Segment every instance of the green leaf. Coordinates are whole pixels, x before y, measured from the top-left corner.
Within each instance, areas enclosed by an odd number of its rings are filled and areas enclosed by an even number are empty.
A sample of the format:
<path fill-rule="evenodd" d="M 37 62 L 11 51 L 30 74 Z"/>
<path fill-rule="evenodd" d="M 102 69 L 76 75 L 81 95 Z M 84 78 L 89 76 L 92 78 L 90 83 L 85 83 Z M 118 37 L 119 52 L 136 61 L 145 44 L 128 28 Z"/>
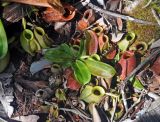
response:
<path fill-rule="evenodd" d="M 67 44 L 61 44 L 61 45 L 55 48 L 49 49 L 46 51 L 45 56 L 46 59 L 55 63 L 61 64 L 64 65 L 68 65 L 68 67 L 71 63 L 72 65 L 73 58 L 74 56 L 71 49 L 70 48 Z"/>
<path fill-rule="evenodd" d="M 86 48 L 85 43 L 86 45 L 86 40 L 82 39 L 80 42 L 80 46 L 79 53 L 78 57 L 85 55 L 86 55 Z"/>
<path fill-rule="evenodd" d="M 10 56 L 9 51 L 6 56 L 2 59 L 0 59 L 0 73 L 4 71 L 8 64 L 9 64 Z"/>
<path fill-rule="evenodd" d="M 80 47 L 79 45 L 73 45 L 69 48 L 71 49 L 74 56 L 74 57 L 78 57 L 79 53 Z"/>
<path fill-rule="evenodd" d="M 7 55 L 8 49 L 8 45 L 7 38 L 5 30 L 3 26 L 3 24 L 0 18 L 0 59 L 2 59 Z"/>
<path fill-rule="evenodd" d="M 80 42 L 80 45 L 74 45 L 71 47 L 70 47 L 73 53 L 75 58 L 77 59 L 81 57 L 82 55 L 86 55 L 86 52 L 85 41 L 83 38 Z"/>
<path fill-rule="evenodd" d="M 144 89 L 144 87 L 139 80 L 140 79 L 135 78 L 137 77 L 133 77 L 129 80 L 132 82 L 134 88 L 136 88 L 140 90 Z"/>
<path fill-rule="evenodd" d="M 88 83 L 91 79 L 91 74 L 88 68 L 82 61 L 78 60 L 77 59 L 75 63 L 73 63 L 72 67 L 74 71 L 74 75 L 76 79 L 80 84 L 84 85 Z"/>
<path fill-rule="evenodd" d="M 98 61 L 95 60 L 91 58 L 86 58 L 88 59 L 80 59 L 86 64 L 92 75 L 97 76 L 103 77 L 106 78 L 111 78 L 115 75 L 116 71 L 115 70 L 112 66 L 102 62 Z"/>

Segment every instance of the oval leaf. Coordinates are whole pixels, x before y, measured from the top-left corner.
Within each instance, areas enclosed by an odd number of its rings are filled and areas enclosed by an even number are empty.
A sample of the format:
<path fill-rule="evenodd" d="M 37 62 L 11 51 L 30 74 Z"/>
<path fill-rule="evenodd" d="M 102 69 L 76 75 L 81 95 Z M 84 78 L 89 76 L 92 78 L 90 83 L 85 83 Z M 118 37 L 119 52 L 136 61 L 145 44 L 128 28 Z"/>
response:
<path fill-rule="evenodd" d="M 9 63 L 10 58 L 9 51 L 6 56 L 2 59 L 0 61 L 0 73 L 3 72 Z"/>
<path fill-rule="evenodd" d="M 8 49 L 8 45 L 6 33 L 4 28 L 3 25 L 2 21 L 0 19 L 0 59 L 3 59 L 7 54 Z"/>
<path fill-rule="evenodd" d="M 72 67 L 74 71 L 74 75 L 76 79 L 77 79 L 79 83 L 83 85 L 87 84 L 90 80 L 91 78 L 91 74 L 88 68 L 82 61 L 78 60 L 76 60 L 76 61 L 72 66 Z"/>
<path fill-rule="evenodd" d="M 92 75 L 97 76 L 103 77 L 106 78 L 112 78 L 115 74 L 116 72 L 114 68 L 110 65 L 103 63 L 99 61 L 97 61 L 93 59 L 87 58 L 88 59 L 83 59 L 83 60 L 87 66 Z"/>
<path fill-rule="evenodd" d="M 55 48 L 49 49 L 45 52 L 45 58 L 48 59 L 48 60 L 53 62 L 56 63 L 64 65 L 67 64 L 69 66 L 71 63 L 74 56 L 70 48 L 67 44 L 61 44 L 61 45 Z"/>

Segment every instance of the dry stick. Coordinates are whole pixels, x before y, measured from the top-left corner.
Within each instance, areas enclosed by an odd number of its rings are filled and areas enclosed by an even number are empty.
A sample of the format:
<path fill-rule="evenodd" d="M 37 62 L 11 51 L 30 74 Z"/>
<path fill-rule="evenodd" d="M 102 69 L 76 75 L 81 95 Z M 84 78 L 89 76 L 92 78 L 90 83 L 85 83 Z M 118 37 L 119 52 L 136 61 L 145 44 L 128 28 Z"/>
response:
<path fill-rule="evenodd" d="M 151 4 L 152 0 L 149 0 L 147 4 L 141 8 L 143 8 L 143 9 L 147 7 Z"/>
<path fill-rule="evenodd" d="M 159 25 L 160 25 L 160 19 L 157 15 L 155 10 L 152 8 L 151 10 L 152 12 L 154 17 Z"/>
<path fill-rule="evenodd" d="M 115 98 L 115 105 L 111 118 L 111 122 L 113 122 L 114 117 L 116 110 L 118 100 L 119 99 Z"/>
<path fill-rule="evenodd" d="M 124 92 L 125 84 L 123 82 L 120 87 L 121 95 L 122 93 L 122 98 L 125 109 L 126 113 L 128 111 L 128 107 L 126 99 L 126 96 Z"/>
<path fill-rule="evenodd" d="M 144 90 L 142 90 L 138 100 L 127 110 L 129 111 L 126 111 L 125 115 L 121 118 L 120 122 L 124 120 L 124 118 L 125 120 L 127 116 L 130 111 L 140 102 L 142 97 L 144 93 Z"/>
<path fill-rule="evenodd" d="M 102 9 L 101 8 L 97 6 L 92 4 L 93 3 L 88 3 L 88 6 L 95 10 L 96 11 L 100 12 L 101 13 L 115 17 L 117 17 L 121 18 L 125 20 L 132 21 L 138 23 L 149 25 L 158 25 L 155 23 L 146 21 L 134 18 L 129 16 L 116 13 Z"/>

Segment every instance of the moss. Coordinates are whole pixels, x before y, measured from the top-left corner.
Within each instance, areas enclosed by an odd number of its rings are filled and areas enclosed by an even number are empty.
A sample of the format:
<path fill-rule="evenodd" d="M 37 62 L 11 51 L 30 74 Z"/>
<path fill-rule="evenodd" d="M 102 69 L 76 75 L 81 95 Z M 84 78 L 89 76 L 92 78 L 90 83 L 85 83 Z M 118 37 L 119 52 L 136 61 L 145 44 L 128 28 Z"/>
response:
<path fill-rule="evenodd" d="M 144 41 L 148 43 L 149 42 L 153 39 L 156 39 L 160 37 L 160 27 L 156 25 L 144 25 L 132 22 L 127 22 L 127 27 L 128 31 L 130 31 L 134 32 L 137 36 L 136 42 L 137 41 Z M 132 13 L 128 13 L 129 15 L 134 17 L 140 19 L 152 22 L 157 23 L 157 22 L 153 16 L 152 12 L 151 11 L 152 6 L 158 6 L 154 3 L 153 5 L 153 3 L 148 7 L 143 9 L 142 7 L 146 4 L 147 1 L 145 0 L 139 4 L 135 9 L 130 12 Z"/>
<path fill-rule="evenodd" d="M 159 13 L 160 15 L 160 1 L 157 0 L 156 2 L 152 2 L 150 6 L 156 10 L 158 14 Z"/>

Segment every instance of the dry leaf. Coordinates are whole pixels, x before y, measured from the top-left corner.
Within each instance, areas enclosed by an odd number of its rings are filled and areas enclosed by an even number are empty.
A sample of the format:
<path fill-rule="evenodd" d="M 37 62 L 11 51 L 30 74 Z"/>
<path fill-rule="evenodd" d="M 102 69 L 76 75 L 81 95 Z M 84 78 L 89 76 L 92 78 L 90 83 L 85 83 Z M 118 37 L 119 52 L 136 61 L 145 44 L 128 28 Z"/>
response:
<path fill-rule="evenodd" d="M 20 3 L 25 4 L 37 6 L 47 7 L 51 7 L 51 6 L 48 1 L 49 0 L 2 0 L 0 1 L 11 2 Z"/>
<path fill-rule="evenodd" d="M 64 10 L 60 0 L 0 0 L 2 1 L 9 2 L 13 2 L 25 4 L 36 6 L 47 7 L 52 7 L 58 10 L 59 12 L 64 13 Z"/>
<path fill-rule="evenodd" d="M 20 20 L 25 16 L 32 11 L 32 10 L 31 6 L 25 5 L 15 3 L 10 5 L 9 5 L 4 8 L 3 13 L 3 18 L 8 21 L 14 23 L 14 22 L 18 22 Z"/>
<path fill-rule="evenodd" d="M 39 118 L 39 116 L 35 115 L 29 115 L 27 116 L 20 116 L 13 118 L 12 119 L 23 122 L 37 122 Z"/>
<path fill-rule="evenodd" d="M 12 96 L 5 96 L 4 90 L 2 86 L 2 82 L 0 82 L 0 101 L 3 106 L 6 113 L 7 113 L 8 117 L 12 117 L 10 116 L 13 114 L 14 108 L 9 104 L 13 101 L 14 97 Z"/>
<path fill-rule="evenodd" d="M 30 67 L 30 71 L 33 75 L 34 74 L 48 67 L 51 67 L 49 66 L 53 63 L 51 62 L 50 62 L 44 59 L 41 59 L 41 60 L 33 62 Z"/>

